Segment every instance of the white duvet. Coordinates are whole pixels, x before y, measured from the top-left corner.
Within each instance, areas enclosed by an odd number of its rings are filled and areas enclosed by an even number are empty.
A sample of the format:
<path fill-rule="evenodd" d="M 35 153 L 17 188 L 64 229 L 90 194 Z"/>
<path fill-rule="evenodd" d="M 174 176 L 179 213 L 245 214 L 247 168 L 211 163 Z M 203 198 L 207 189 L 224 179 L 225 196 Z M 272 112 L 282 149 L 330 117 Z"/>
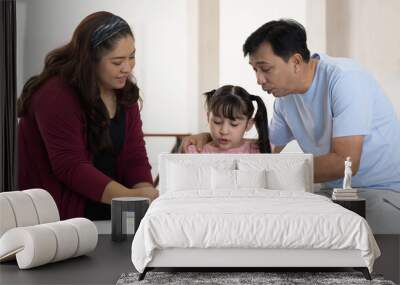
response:
<path fill-rule="evenodd" d="M 304 192 L 280 191 L 250 189 L 238 191 L 221 191 L 212 193 L 193 191 L 172 192 L 164 194 L 153 202 L 142 221 L 134 238 L 132 246 L 132 261 L 136 269 L 141 273 L 152 258 L 155 249 L 175 248 L 270 248 L 279 249 L 283 248 L 296 249 L 359 249 L 367 267 L 372 271 L 374 260 L 381 254 L 366 220 L 354 213 L 332 202 L 326 197 Z"/>

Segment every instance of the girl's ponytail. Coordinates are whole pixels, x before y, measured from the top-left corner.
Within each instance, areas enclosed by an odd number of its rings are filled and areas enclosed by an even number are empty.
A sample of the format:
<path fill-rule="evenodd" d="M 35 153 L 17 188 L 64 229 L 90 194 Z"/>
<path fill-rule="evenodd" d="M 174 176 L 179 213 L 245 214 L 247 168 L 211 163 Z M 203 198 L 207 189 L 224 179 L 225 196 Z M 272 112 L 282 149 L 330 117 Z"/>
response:
<path fill-rule="evenodd" d="M 216 91 L 216 89 L 214 89 L 212 90 L 204 93 L 202 94 L 206 96 L 206 106 L 210 106 L 211 99 L 215 93 Z"/>
<path fill-rule="evenodd" d="M 257 111 L 254 118 L 255 122 L 255 124 L 258 134 L 258 140 L 257 142 L 259 147 L 260 153 L 271 153 L 271 148 L 269 139 L 268 122 L 267 111 L 264 103 L 261 97 L 253 95 L 250 95 L 250 99 L 256 101 L 257 103 Z"/>

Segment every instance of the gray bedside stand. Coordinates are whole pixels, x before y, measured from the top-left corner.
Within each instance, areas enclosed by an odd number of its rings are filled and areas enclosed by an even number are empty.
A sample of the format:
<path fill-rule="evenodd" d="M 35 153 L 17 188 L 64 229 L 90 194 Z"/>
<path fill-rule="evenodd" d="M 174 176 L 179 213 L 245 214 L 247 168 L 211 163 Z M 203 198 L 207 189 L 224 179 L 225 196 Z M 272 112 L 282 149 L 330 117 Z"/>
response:
<path fill-rule="evenodd" d="M 134 233 L 137 229 L 149 206 L 149 199 L 142 197 L 122 197 L 118 198 L 113 198 L 111 204 L 112 241 L 122 241 L 127 238 L 126 229 L 126 212 L 134 212 L 134 220 L 135 226 Z"/>
<path fill-rule="evenodd" d="M 366 213 L 365 215 L 366 209 L 366 200 L 364 199 L 344 200 L 338 200 L 332 199 L 333 202 L 338 204 L 345 208 L 354 212 L 361 216 L 361 217 L 366 218 Z"/>

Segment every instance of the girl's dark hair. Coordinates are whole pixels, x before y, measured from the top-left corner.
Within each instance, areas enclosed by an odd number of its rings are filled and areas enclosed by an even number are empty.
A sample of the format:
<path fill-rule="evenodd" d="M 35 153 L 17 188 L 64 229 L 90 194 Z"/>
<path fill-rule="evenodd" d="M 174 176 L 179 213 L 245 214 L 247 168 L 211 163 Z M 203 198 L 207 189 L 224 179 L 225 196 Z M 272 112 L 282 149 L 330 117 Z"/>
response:
<path fill-rule="evenodd" d="M 83 19 L 74 32 L 71 41 L 62 47 L 53 50 L 47 54 L 42 72 L 38 75 L 31 77 L 24 85 L 21 96 L 17 99 L 17 109 L 18 117 L 23 117 L 27 112 L 32 94 L 40 88 L 40 86 L 52 77 L 59 76 L 75 90 L 78 99 L 86 118 L 86 131 L 88 144 L 88 148 L 91 153 L 96 153 L 112 149 L 112 145 L 109 131 L 110 119 L 106 108 L 100 97 L 100 91 L 97 82 L 96 69 L 96 65 L 105 54 L 113 49 L 119 40 L 128 36 L 134 37 L 129 25 L 122 19 L 108 12 L 101 11 L 92 14 Z M 117 94 L 117 102 L 118 108 L 125 106 L 131 106 L 139 100 L 139 89 L 131 75 L 122 89 L 116 90 Z M 108 23 L 115 18 L 119 18 L 119 28 L 109 31 L 107 37 L 103 34 L 100 42 L 92 35 L 102 27 L 109 27 Z M 95 47 L 93 44 L 93 40 L 97 40 Z"/>
<path fill-rule="evenodd" d="M 271 148 L 269 139 L 268 122 L 266 107 L 261 97 L 249 94 L 244 88 L 237 86 L 229 85 L 225 85 L 216 90 L 214 90 L 204 93 L 206 100 L 207 111 L 219 116 L 234 120 L 243 114 L 246 118 L 251 119 L 255 110 L 252 101 L 256 101 L 257 105 L 257 111 L 254 117 L 256 127 L 258 134 L 258 146 L 261 153 L 271 153 Z"/>

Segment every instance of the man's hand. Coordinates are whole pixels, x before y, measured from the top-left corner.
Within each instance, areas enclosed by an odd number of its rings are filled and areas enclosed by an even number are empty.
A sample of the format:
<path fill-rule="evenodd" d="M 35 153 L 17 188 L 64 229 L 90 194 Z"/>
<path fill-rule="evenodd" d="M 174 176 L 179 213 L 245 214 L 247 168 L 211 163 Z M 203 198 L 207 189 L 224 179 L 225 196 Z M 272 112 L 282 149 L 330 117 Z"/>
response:
<path fill-rule="evenodd" d="M 279 153 L 284 149 L 286 145 L 281 146 L 275 145 L 271 145 L 272 151 L 272 153 Z"/>
<path fill-rule="evenodd" d="M 195 145 L 199 153 L 201 152 L 204 145 L 211 141 L 211 137 L 209 133 L 200 133 L 200 134 L 188 136 L 183 138 L 182 143 L 179 149 L 179 152 L 184 153 L 186 153 L 189 145 Z"/>

